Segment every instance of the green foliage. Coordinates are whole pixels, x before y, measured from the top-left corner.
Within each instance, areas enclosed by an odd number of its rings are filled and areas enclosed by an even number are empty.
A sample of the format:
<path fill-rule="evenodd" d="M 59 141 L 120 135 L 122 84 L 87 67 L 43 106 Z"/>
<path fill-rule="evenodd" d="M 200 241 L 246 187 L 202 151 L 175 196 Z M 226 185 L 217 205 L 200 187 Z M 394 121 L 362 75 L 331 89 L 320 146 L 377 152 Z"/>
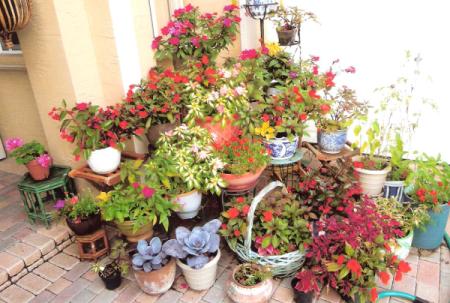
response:
<path fill-rule="evenodd" d="M 10 154 L 10 156 L 14 157 L 16 159 L 16 163 L 25 165 L 39 156 L 45 153 L 45 149 L 43 145 L 36 141 L 32 141 L 14 149 Z"/>
<path fill-rule="evenodd" d="M 106 266 L 102 265 L 106 262 L 104 260 L 100 263 L 97 262 L 92 265 L 91 270 L 96 273 L 97 273 L 103 277 L 107 277 L 112 274 L 112 270 L 119 270 L 122 276 L 126 276 L 129 271 L 129 266 L 128 255 L 126 249 L 127 243 L 121 240 L 116 239 L 112 244 L 110 253 L 108 257 L 109 262 Z"/>
<path fill-rule="evenodd" d="M 99 208 L 97 204 L 95 199 L 90 191 L 88 191 L 77 196 L 67 197 L 64 201 L 64 207 L 59 210 L 59 214 L 63 216 L 67 217 L 73 220 L 86 218 L 99 212 Z"/>
<path fill-rule="evenodd" d="M 310 20 L 317 22 L 317 18 L 315 14 L 311 12 L 306 11 L 295 6 L 291 7 L 286 7 L 279 5 L 276 10 L 270 13 L 271 20 L 275 22 L 277 26 L 277 30 L 287 30 L 294 29 L 298 27 L 303 23 Z"/>
<path fill-rule="evenodd" d="M 234 280 L 238 282 L 240 285 L 247 286 L 254 286 L 272 277 L 271 271 L 269 267 L 263 267 L 259 265 L 250 263 L 245 263 L 240 266 L 238 271 L 234 274 Z"/>
<path fill-rule="evenodd" d="M 390 160 L 391 169 L 390 176 L 390 180 L 395 181 L 402 181 L 407 178 L 411 171 L 411 165 L 412 165 L 410 160 L 405 159 L 406 153 L 404 149 L 404 145 L 401 136 L 397 132 L 395 139 L 395 144 L 391 145 L 390 150 L 391 159 Z"/>

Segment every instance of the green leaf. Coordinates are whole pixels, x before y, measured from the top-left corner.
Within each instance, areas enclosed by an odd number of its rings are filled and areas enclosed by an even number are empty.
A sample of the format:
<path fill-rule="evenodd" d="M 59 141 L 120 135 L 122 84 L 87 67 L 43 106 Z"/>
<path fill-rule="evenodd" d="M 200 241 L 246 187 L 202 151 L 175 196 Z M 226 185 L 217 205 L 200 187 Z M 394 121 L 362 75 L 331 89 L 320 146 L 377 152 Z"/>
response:
<path fill-rule="evenodd" d="M 345 246 L 345 251 L 346 255 L 350 256 L 351 257 L 353 256 L 355 251 L 354 250 L 351 246 L 352 245 L 349 245 L 346 241 Z"/>
<path fill-rule="evenodd" d="M 333 272 L 339 271 L 343 266 L 344 265 L 340 265 L 334 262 L 331 262 L 326 264 L 327 268 L 328 271 Z"/>
<path fill-rule="evenodd" d="M 347 267 L 343 267 L 345 268 L 342 268 L 340 272 L 339 271 L 338 279 L 341 280 L 346 277 L 349 273 L 349 269 Z"/>
<path fill-rule="evenodd" d="M 269 237 L 265 237 L 262 242 L 262 248 L 267 248 L 271 243 L 271 241 L 272 237 L 268 236 Z"/>

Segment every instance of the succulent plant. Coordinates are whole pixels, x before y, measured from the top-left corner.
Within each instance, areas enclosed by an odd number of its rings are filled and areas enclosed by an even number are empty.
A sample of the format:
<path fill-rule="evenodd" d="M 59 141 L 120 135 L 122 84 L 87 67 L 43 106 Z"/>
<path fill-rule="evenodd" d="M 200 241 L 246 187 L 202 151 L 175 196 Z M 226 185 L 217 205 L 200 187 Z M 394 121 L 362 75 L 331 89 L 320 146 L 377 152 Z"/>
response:
<path fill-rule="evenodd" d="M 172 239 L 166 242 L 165 245 L 164 250 L 166 254 L 179 259 L 185 259 L 188 266 L 195 269 L 201 268 L 209 262 L 211 255 L 218 251 L 220 242 L 220 238 L 217 233 L 221 225 L 221 220 L 215 219 L 208 222 L 204 225 L 200 227 L 195 227 L 191 230 L 181 226 L 176 229 L 176 239 Z"/>
<path fill-rule="evenodd" d="M 161 241 L 159 237 L 154 237 L 148 242 L 145 240 L 140 240 L 137 245 L 137 253 L 133 255 L 132 260 L 133 269 L 146 272 L 150 272 L 153 270 L 157 270 L 161 268 L 168 263 L 168 257 L 164 250 L 165 250 L 165 243 L 163 246 Z"/>

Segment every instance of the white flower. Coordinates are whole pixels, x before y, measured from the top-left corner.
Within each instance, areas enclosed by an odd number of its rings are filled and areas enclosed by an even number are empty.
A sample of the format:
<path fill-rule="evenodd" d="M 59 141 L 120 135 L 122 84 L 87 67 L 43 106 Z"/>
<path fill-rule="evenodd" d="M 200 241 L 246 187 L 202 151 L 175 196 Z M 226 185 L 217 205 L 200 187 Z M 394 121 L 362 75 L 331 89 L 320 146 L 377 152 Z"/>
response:
<path fill-rule="evenodd" d="M 227 79 L 231 77 L 231 72 L 228 70 L 224 70 L 223 72 L 223 76 L 226 80 Z"/>
<path fill-rule="evenodd" d="M 228 87 L 224 86 L 223 85 L 220 89 L 220 94 L 221 96 L 225 96 L 228 92 Z"/>
<path fill-rule="evenodd" d="M 198 153 L 199 149 L 200 148 L 196 145 L 194 145 L 191 147 L 191 151 L 195 153 Z"/>
<path fill-rule="evenodd" d="M 213 101 L 219 98 L 219 93 L 217 91 L 213 91 L 213 93 L 212 91 L 208 97 L 208 100 L 211 101 Z"/>
<path fill-rule="evenodd" d="M 199 152 L 198 155 L 199 159 L 203 160 L 207 158 L 208 157 L 208 153 L 205 151 L 203 150 Z"/>
<path fill-rule="evenodd" d="M 234 89 L 236 90 L 234 90 L 237 95 L 240 96 L 244 95 L 246 93 L 246 89 L 244 87 L 240 86 L 239 86 Z"/>
<path fill-rule="evenodd" d="M 318 235 L 321 236 L 325 235 L 325 231 L 320 231 L 319 230 Z"/>

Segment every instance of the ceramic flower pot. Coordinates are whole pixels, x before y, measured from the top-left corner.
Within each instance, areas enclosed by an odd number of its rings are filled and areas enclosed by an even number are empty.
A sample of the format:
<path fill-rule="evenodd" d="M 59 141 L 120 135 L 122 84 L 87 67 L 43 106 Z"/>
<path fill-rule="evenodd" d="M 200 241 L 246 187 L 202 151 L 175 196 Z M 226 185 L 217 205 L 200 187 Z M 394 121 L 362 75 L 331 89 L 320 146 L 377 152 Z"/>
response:
<path fill-rule="evenodd" d="M 317 140 L 320 150 L 325 153 L 332 154 L 337 154 L 341 152 L 344 148 L 347 140 L 347 129 L 343 129 L 345 130 L 329 131 L 317 130 Z"/>
<path fill-rule="evenodd" d="M 314 292 L 309 292 L 307 293 L 299 291 L 295 288 L 296 284 L 297 284 L 298 280 L 297 278 L 293 278 L 291 281 L 291 286 L 294 292 L 294 302 L 297 303 L 312 303 L 314 296 Z"/>
<path fill-rule="evenodd" d="M 67 217 L 66 220 L 68 226 L 75 234 L 80 236 L 90 234 L 96 231 L 101 228 L 101 217 L 100 213 L 98 213 L 89 216 L 85 218 L 81 218 L 78 220 L 73 220 Z"/>
<path fill-rule="evenodd" d="M 276 30 L 277 32 L 279 44 L 282 46 L 286 46 L 290 45 L 294 40 L 295 42 L 295 36 L 297 32 L 297 29 L 295 28 L 293 29 L 288 29 L 290 30 L 284 29 L 280 30 L 278 29 Z"/>
<path fill-rule="evenodd" d="M 165 266 L 158 270 L 154 270 L 150 272 L 138 271 L 134 271 L 134 274 L 136 281 L 141 289 L 146 293 L 151 295 L 155 295 L 164 293 L 170 289 L 175 279 L 176 269 L 176 262 L 173 257 Z"/>
<path fill-rule="evenodd" d="M 406 199 L 404 191 L 404 181 L 386 181 L 384 184 L 383 192 L 383 196 L 386 198 L 395 198 L 397 201 L 402 202 L 406 202 Z"/>
<path fill-rule="evenodd" d="M 244 286 L 237 282 L 234 277 L 236 273 L 243 265 L 237 265 L 233 271 L 227 290 L 227 294 L 233 302 L 242 303 L 264 303 L 269 301 L 271 297 L 273 285 L 273 279 L 267 279 L 253 286 Z M 260 266 L 255 264 L 255 266 L 261 267 Z"/>
<path fill-rule="evenodd" d="M 389 166 L 381 170 L 371 170 L 360 168 L 353 168 L 357 173 L 359 178 L 359 182 L 362 189 L 363 194 L 366 194 L 370 196 L 379 196 L 382 191 L 384 185 L 386 181 L 387 176 L 391 169 Z"/>
<path fill-rule="evenodd" d="M 146 134 L 146 136 L 149 142 L 152 146 L 155 146 L 158 139 L 160 138 L 161 134 L 174 129 L 175 128 L 180 124 L 177 123 L 164 123 L 166 124 L 161 124 L 155 125 L 150 127 Z"/>
<path fill-rule="evenodd" d="M 181 269 L 185 279 L 190 288 L 194 290 L 205 290 L 210 288 L 214 284 L 216 277 L 218 262 L 221 256 L 220 250 L 218 250 L 216 256 L 206 264 L 206 265 L 199 269 L 194 269 L 185 264 L 181 261 L 177 259 L 177 264 Z"/>
<path fill-rule="evenodd" d="M 232 125 L 233 121 L 227 120 L 224 127 L 221 122 L 215 122 L 212 117 L 207 117 L 203 120 L 197 120 L 197 125 L 206 129 L 211 133 L 213 139 L 215 143 L 221 144 L 226 141 L 230 140 L 237 132 L 239 128 Z"/>
<path fill-rule="evenodd" d="M 397 245 L 394 249 L 394 253 L 398 258 L 403 260 L 407 258 L 409 254 L 411 248 L 414 235 L 414 232 L 410 232 L 409 234 L 402 238 L 396 239 Z"/>
<path fill-rule="evenodd" d="M 221 174 L 221 178 L 227 183 L 227 188 L 226 186 L 227 191 L 232 192 L 238 192 L 248 190 L 255 186 L 259 178 L 263 172 L 266 166 L 257 169 L 254 173 L 250 172 L 240 175 L 228 174 L 225 173 Z"/>
<path fill-rule="evenodd" d="M 298 147 L 299 143 L 299 137 L 295 136 L 291 141 L 286 137 L 270 139 L 271 140 L 265 140 L 264 143 L 268 149 L 270 149 L 272 160 L 286 160 L 292 157 L 295 153 Z"/>
<path fill-rule="evenodd" d="M 116 149 L 111 147 L 106 147 L 108 148 L 99 149 L 91 152 L 91 154 L 87 160 L 88 164 L 92 171 L 98 174 L 107 174 L 115 171 L 120 165 L 121 155 L 120 151 Z"/>
<path fill-rule="evenodd" d="M 126 221 L 122 222 L 114 221 L 117 226 L 117 227 L 122 234 L 126 236 L 128 242 L 137 242 L 140 240 L 146 240 L 151 238 L 153 234 L 153 226 L 152 222 L 150 222 L 138 228 L 138 230 L 134 231 L 133 230 L 133 226 L 134 222 L 132 221 Z"/>
<path fill-rule="evenodd" d="M 51 164 L 50 163 L 49 167 L 44 167 L 40 165 L 36 159 L 34 159 L 26 164 L 26 166 L 32 179 L 37 181 L 41 181 L 46 179 L 49 177 Z"/>
<path fill-rule="evenodd" d="M 432 210 L 429 210 L 429 214 L 431 218 L 430 222 L 423 227 L 423 229 L 414 229 L 414 235 L 412 245 L 413 247 L 433 250 L 440 246 L 443 239 L 448 218 L 450 210 L 450 206 L 446 204 L 440 207 L 440 212 L 436 212 Z"/>
<path fill-rule="evenodd" d="M 191 219 L 197 216 L 200 209 L 202 197 L 202 193 L 195 190 L 190 192 L 177 195 L 174 201 L 177 207 L 175 211 L 181 219 Z"/>

